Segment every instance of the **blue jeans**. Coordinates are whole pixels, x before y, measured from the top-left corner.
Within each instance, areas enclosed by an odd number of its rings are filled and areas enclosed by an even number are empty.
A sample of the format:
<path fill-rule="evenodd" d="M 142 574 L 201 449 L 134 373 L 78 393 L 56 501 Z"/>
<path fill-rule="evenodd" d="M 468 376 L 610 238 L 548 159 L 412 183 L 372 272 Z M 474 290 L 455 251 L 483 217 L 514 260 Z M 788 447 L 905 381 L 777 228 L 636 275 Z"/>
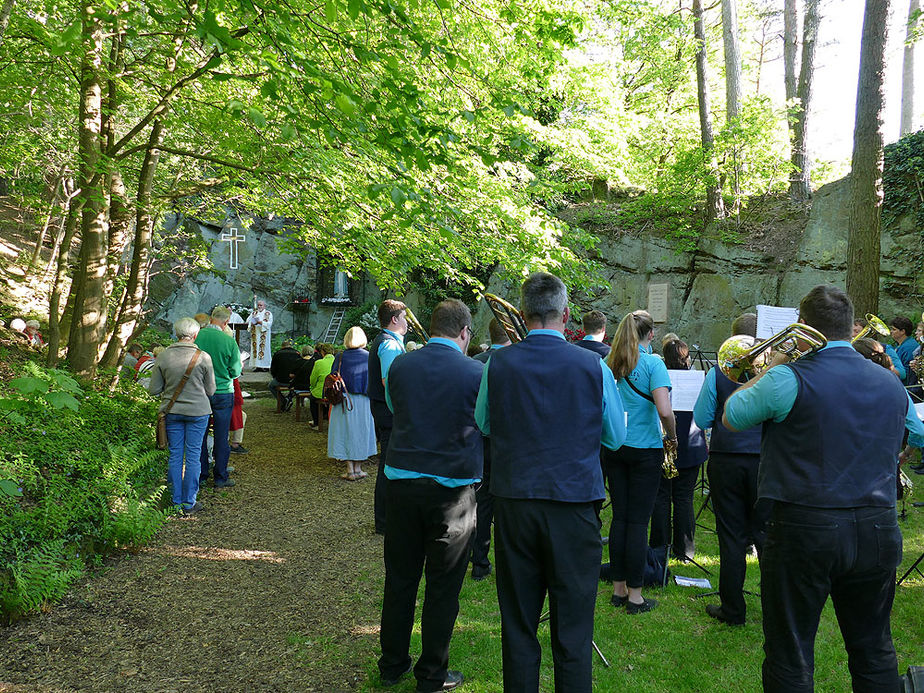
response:
<path fill-rule="evenodd" d="M 214 444 L 213 448 L 214 466 L 214 478 L 216 482 L 223 482 L 228 481 L 227 467 L 230 454 L 229 433 L 234 397 L 233 393 L 216 393 L 210 397 L 212 411 Z M 209 462 L 207 444 L 207 430 L 203 435 L 201 455 L 201 468 L 200 481 L 207 481 L 209 474 Z"/>
<path fill-rule="evenodd" d="M 168 480 L 172 487 L 172 500 L 174 505 L 190 508 L 195 504 L 199 488 L 200 466 L 200 453 L 204 434 L 207 429 L 209 415 L 192 416 L 168 413 L 166 419 L 169 452 L 168 467 Z M 185 457 L 185 474 L 184 471 L 184 455 Z"/>

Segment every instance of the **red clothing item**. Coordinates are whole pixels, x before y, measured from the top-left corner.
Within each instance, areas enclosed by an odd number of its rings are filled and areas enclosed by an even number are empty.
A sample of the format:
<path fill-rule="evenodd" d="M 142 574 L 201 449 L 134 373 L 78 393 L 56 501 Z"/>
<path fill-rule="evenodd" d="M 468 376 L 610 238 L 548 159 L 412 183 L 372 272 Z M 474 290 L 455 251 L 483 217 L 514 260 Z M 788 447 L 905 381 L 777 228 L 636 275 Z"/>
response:
<path fill-rule="evenodd" d="M 233 407 L 231 416 L 230 431 L 236 431 L 244 427 L 243 418 L 243 401 L 242 390 L 240 386 L 239 379 L 235 378 L 233 381 L 234 393 Z"/>

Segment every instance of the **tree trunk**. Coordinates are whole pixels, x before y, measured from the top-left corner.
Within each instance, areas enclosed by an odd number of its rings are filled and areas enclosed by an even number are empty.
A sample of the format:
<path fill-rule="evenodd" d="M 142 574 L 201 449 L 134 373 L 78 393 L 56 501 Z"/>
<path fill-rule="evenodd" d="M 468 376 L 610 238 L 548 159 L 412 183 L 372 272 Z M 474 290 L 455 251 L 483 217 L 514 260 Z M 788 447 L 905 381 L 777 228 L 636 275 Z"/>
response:
<path fill-rule="evenodd" d="M 784 83 L 786 100 L 790 101 L 796 98 L 797 89 L 798 57 L 799 18 L 798 9 L 798 0 L 784 0 L 784 44 L 783 48 L 784 68 Z"/>
<path fill-rule="evenodd" d="M 99 17 L 101 8 L 85 1 L 82 5 L 83 41 L 80 87 L 80 120 L 79 129 L 80 195 L 83 200 L 81 224 L 81 251 L 78 270 L 72 294 L 73 315 L 68 342 L 68 356 L 71 367 L 79 376 L 91 377 L 95 375 L 97 364 L 97 350 L 106 328 L 106 298 L 104 288 L 106 270 L 108 231 L 107 178 L 102 170 L 102 100 L 101 77 L 103 61 L 103 27 Z"/>
<path fill-rule="evenodd" d="M 717 166 L 713 154 L 714 141 L 711 118 L 707 76 L 707 60 L 706 39 L 703 22 L 703 10 L 701 0 L 693 0 L 694 28 L 695 36 L 699 45 L 696 56 L 697 91 L 698 97 L 702 144 L 705 162 L 709 168 L 706 183 L 706 194 L 707 200 L 706 219 L 707 223 L 724 216 L 724 204 L 718 182 Z"/>
<path fill-rule="evenodd" d="M 885 51 L 890 0 L 866 0 L 862 37 L 849 199 L 848 224 L 847 292 L 853 302 L 857 314 L 878 313 L 880 254 L 880 222 L 882 198 L 883 147 L 882 112 L 884 93 Z"/>
<path fill-rule="evenodd" d="M 62 217 L 60 227 L 57 233 L 47 265 L 44 270 L 43 276 L 48 276 L 57 264 L 58 255 L 61 250 L 64 239 L 67 229 L 67 223 L 72 205 L 73 199 L 76 195 L 78 191 L 72 178 L 66 178 L 63 183 L 64 199 L 62 203 Z"/>
<path fill-rule="evenodd" d="M 132 260 L 123 300 L 114 319 L 115 328 L 100 363 L 105 367 L 114 367 L 119 361 L 122 351 L 134 333 L 141 311 L 147 285 L 155 218 L 152 208 L 152 190 L 160 153 L 158 149 L 163 137 L 163 125 L 161 120 L 155 120 L 149 138 L 148 145 L 139 178 L 136 206 L 135 231 Z"/>
<path fill-rule="evenodd" d="M 724 47 L 726 94 L 726 115 L 728 123 L 733 124 L 739 117 L 742 94 L 741 77 L 741 55 L 738 37 L 737 6 L 737 0 L 722 0 L 723 42 Z"/>
<path fill-rule="evenodd" d="M 30 274 L 40 260 L 41 252 L 48 230 L 51 225 L 54 215 L 55 209 L 60 205 L 58 190 L 63 184 L 66 165 L 62 164 L 54 180 L 50 198 L 51 197 L 48 210 L 45 221 L 41 229 L 29 263 L 26 269 L 26 275 Z"/>
<path fill-rule="evenodd" d="M 15 0 L 4 0 L 2 6 L 0 9 L 0 45 L 3 41 L 3 37 L 8 26 Z"/>
<path fill-rule="evenodd" d="M 920 5 L 919 0 L 910 0 L 906 38 L 903 61 L 900 136 L 904 136 L 914 131 L 915 102 L 914 87 L 914 57 L 916 47 L 912 40 Z"/>
<path fill-rule="evenodd" d="M 812 102 L 812 94 L 815 52 L 819 18 L 818 13 L 819 0 L 807 0 L 803 31 L 801 63 L 796 97 L 798 101 L 798 110 L 793 119 L 791 161 L 793 168 L 790 178 L 790 198 L 796 201 L 805 201 L 811 197 L 811 163 L 808 144 L 809 118 Z"/>
<path fill-rule="evenodd" d="M 737 7 L 737 0 L 722 0 L 723 41 L 725 65 L 726 99 L 726 127 L 737 127 L 742 96 L 741 77 L 741 56 L 738 38 Z M 734 209 L 736 213 L 739 208 L 741 195 L 740 182 L 742 165 L 737 144 L 732 151 L 732 191 L 734 198 Z"/>
<path fill-rule="evenodd" d="M 61 335 L 65 331 L 61 323 L 60 302 L 64 281 L 66 277 L 70 246 L 76 231 L 78 220 L 82 213 L 81 207 L 82 201 L 75 200 L 73 195 L 69 200 L 69 205 L 64 226 L 64 233 L 61 240 L 57 263 L 57 270 L 49 301 L 49 319 L 47 365 L 52 368 L 57 365 L 61 343 Z"/>

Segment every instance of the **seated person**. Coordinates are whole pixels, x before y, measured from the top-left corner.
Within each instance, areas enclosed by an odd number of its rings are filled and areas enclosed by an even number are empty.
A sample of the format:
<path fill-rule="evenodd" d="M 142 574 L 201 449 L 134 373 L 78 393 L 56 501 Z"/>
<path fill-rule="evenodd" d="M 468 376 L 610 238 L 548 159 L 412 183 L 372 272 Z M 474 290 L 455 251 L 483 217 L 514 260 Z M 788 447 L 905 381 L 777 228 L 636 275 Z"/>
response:
<path fill-rule="evenodd" d="M 291 385 L 291 375 L 301 360 L 299 352 L 294 349 L 292 345 L 292 341 L 287 339 L 283 341 L 281 348 L 273 355 L 270 368 L 271 378 L 268 384 L 268 389 L 278 401 L 279 385 Z"/>
<path fill-rule="evenodd" d="M 24 334 L 29 339 L 30 345 L 39 348 L 44 346 L 45 344 L 44 340 L 39 332 L 40 324 L 37 320 L 28 320 L 25 324 Z"/>
<path fill-rule="evenodd" d="M 310 378 L 310 386 L 312 405 L 312 413 L 314 417 L 316 410 L 318 415 L 314 419 L 313 428 L 317 428 L 321 420 L 320 403 L 323 398 L 323 387 L 325 379 L 331 372 L 334 359 L 334 347 L 330 344 L 322 343 L 318 345 L 316 350 L 320 352 L 322 356 L 315 364 L 312 370 Z"/>
<path fill-rule="evenodd" d="M 294 394 L 310 392 L 310 379 L 311 373 L 315 364 L 320 358 L 321 354 L 309 345 L 304 345 L 301 350 L 301 361 L 295 365 L 293 370 L 290 374 L 290 384 L 293 389 Z M 311 408 L 312 422 L 317 424 L 316 413 L 316 408 Z"/>

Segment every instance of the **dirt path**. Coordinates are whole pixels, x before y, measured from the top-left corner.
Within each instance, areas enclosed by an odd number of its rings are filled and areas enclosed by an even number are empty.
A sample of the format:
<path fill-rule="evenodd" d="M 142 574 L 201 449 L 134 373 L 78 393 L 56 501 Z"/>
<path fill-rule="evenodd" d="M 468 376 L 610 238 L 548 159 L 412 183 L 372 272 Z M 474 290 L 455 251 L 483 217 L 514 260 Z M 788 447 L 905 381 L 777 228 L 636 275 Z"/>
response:
<path fill-rule="evenodd" d="M 199 495 L 209 510 L 193 517 L 171 519 L 148 548 L 136 555 L 119 557 L 73 590 L 61 605 L 0 631 L 0 691 L 350 691 L 362 685 L 373 668 L 381 594 L 381 538 L 372 533 L 373 464 L 368 465 L 369 478 L 358 483 L 339 480 L 340 466 L 326 457 L 326 436 L 295 422 L 293 413 L 274 415 L 268 399 L 247 404 L 246 455 L 231 455 L 237 487 L 218 492 L 209 488 Z"/>

